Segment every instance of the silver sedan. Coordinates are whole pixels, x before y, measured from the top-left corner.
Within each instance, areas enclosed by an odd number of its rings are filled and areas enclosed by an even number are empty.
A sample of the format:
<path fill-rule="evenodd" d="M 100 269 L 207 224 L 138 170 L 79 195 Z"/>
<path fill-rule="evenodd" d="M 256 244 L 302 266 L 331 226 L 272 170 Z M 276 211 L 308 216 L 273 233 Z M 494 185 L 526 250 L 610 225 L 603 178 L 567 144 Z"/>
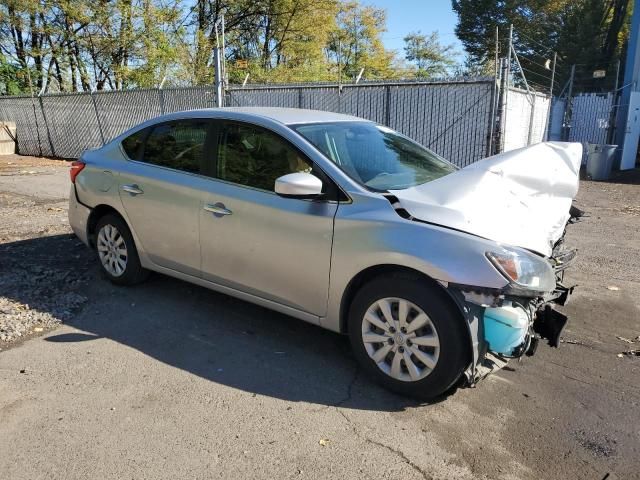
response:
<path fill-rule="evenodd" d="M 95 250 L 105 276 L 114 283 L 128 285 L 143 281 L 152 270 L 249 301 L 349 336 L 358 362 L 374 379 L 398 393 L 430 399 L 460 384 L 473 384 L 502 360 L 533 353 L 541 337 L 555 347 L 566 318 L 551 306 L 564 302 L 572 289 L 562 286 L 562 274 L 575 253 L 563 246 L 564 226 L 580 214 L 570 203 L 577 192 L 580 145 L 550 143 L 493 157 L 461 170 L 429 150 L 393 130 L 356 117 L 310 110 L 265 108 L 226 108 L 175 113 L 144 122 L 98 149 L 86 151 L 71 167 L 70 223 L 78 238 Z M 524 167 L 535 156 L 537 168 Z"/>

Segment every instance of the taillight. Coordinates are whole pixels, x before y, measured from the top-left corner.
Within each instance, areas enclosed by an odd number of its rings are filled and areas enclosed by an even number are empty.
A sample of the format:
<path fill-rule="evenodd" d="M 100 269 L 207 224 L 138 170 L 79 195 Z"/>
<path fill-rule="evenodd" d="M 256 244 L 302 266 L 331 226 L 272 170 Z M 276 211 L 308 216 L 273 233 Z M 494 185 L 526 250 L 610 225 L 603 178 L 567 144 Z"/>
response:
<path fill-rule="evenodd" d="M 75 161 L 71 163 L 70 174 L 70 178 L 72 183 L 75 184 L 75 181 L 77 176 L 82 170 L 85 166 L 86 165 L 84 162 L 80 161 Z"/>

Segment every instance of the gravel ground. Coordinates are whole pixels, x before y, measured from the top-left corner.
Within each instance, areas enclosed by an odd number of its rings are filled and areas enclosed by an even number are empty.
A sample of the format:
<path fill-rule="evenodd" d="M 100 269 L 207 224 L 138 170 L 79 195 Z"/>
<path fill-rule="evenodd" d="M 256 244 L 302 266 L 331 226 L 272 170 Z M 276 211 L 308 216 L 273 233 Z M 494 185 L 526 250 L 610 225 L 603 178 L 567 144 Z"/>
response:
<path fill-rule="evenodd" d="M 640 172 L 626 173 L 606 183 L 582 182 L 577 204 L 591 215 L 568 230 L 567 242 L 581 249 L 567 282 L 580 284 L 570 304 L 563 308 L 571 318 L 559 350 L 541 346 L 536 356 L 511 364 L 473 389 L 461 389 L 439 403 L 419 404 L 380 389 L 360 373 L 344 338 L 302 322 L 159 274 L 136 288 L 118 288 L 102 279 L 92 254 L 72 236 L 66 222 L 67 168 L 62 163 L 24 157 L 0 157 L 0 335 L 0 457 L 0 478 L 22 479 L 43 478 L 296 478 L 541 479 L 640 479 L 640 358 L 630 353 L 640 348 Z"/>
<path fill-rule="evenodd" d="M 5 348 L 11 342 L 52 329 L 62 322 L 69 319 L 88 300 L 82 293 L 82 284 L 87 280 L 86 269 L 88 253 L 81 243 L 72 237 L 67 217 L 68 178 L 62 174 L 64 162 L 30 157 L 8 156 L 0 159 L 0 349 Z M 67 234 L 66 242 L 51 249 L 42 249 L 40 245 L 29 243 L 28 239 Z M 79 263 L 86 268 L 77 268 Z"/>

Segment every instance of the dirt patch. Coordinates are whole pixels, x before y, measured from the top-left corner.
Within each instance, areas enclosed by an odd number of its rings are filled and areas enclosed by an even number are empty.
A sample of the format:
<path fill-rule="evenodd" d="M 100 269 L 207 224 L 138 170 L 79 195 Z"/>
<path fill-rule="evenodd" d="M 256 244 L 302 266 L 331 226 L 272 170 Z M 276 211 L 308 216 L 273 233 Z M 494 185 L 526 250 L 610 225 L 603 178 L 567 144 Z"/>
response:
<path fill-rule="evenodd" d="M 10 155 L 0 156 L 0 175 L 25 172 L 23 174 L 29 174 L 29 171 L 34 171 L 41 168 L 67 166 L 70 161 L 64 160 L 58 160 L 41 157 L 15 155 Z"/>

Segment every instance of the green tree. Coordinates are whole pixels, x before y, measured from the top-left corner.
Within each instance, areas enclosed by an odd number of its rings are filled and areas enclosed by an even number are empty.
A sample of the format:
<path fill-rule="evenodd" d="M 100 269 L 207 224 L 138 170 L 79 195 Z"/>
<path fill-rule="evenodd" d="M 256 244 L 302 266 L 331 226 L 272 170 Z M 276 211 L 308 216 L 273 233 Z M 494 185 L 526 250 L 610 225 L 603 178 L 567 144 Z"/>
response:
<path fill-rule="evenodd" d="M 453 45 L 444 45 L 440 43 L 438 32 L 433 32 L 426 36 L 419 31 L 410 33 L 404 37 L 405 46 L 404 47 L 406 61 L 413 62 L 417 69 L 416 78 L 425 78 L 442 77 L 447 75 L 449 71 L 456 63 L 453 57 L 455 53 Z"/>
<path fill-rule="evenodd" d="M 354 1 L 349 1 L 341 4 L 336 20 L 336 27 L 331 33 L 327 48 L 328 60 L 336 65 L 338 75 L 348 79 L 355 79 L 363 68 L 365 78 L 391 78 L 394 74 L 393 63 L 395 59 L 395 53 L 385 49 L 381 38 L 382 33 L 386 30 L 386 10 L 370 6 L 364 6 Z"/>
<path fill-rule="evenodd" d="M 514 48 L 517 52 L 531 82 L 544 83 L 549 75 L 543 64 L 553 56 L 552 51 L 558 52 L 559 61 L 557 77 L 562 81 L 567 78 L 571 64 L 589 64 L 583 68 L 590 76 L 592 71 L 601 67 L 612 66 L 621 57 L 624 43 L 628 40 L 630 17 L 630 0 L 506 0 L 498 2 L 487 0 L 452 0 L 452 6 L 458 17 L 456 32 L 469 56 L 471 62 L 479 66 L 492 64 L 495 53 L 495 30 L 497 26 L 501 32 L 499 46 L 501 55 L 506 55 L 506 38 L 510 23 L 514 28 Z"/>
<path fill-rule="evenodd" d="M 20 68 L 18 65 L 8 62 L 4 55 L 0 54 L 0 95 L 17 95 L 29 92 L 28 91 L 28 87 L 24 82 L 20 81 Z"/>
<path fill-rule="evenodd" d="M 395 54 L 384 48 L 380 35 L 385 29 L 385 11 L 350 0 L 11 0 L 0 2 L 0 51 L 6 59 L 2 64 L 5 77 L 15 77 L 11 89 L 42 91 L 114 90 L 156 86 L 166 77 L 166 85 L 193 85 L 212 84 L 214 75 L 214 52 L 221 39 L 217 38 L 222 17 L 225 21 L 225 60 L 230 81 L 242 81 L 248 72 L 252 81 L 288 82 L 295 81 L 335 80 L 341 75 L 345 80 L 354 78 L 363 67 L 367 78 L 393 77 L 397 68 Z"/>

